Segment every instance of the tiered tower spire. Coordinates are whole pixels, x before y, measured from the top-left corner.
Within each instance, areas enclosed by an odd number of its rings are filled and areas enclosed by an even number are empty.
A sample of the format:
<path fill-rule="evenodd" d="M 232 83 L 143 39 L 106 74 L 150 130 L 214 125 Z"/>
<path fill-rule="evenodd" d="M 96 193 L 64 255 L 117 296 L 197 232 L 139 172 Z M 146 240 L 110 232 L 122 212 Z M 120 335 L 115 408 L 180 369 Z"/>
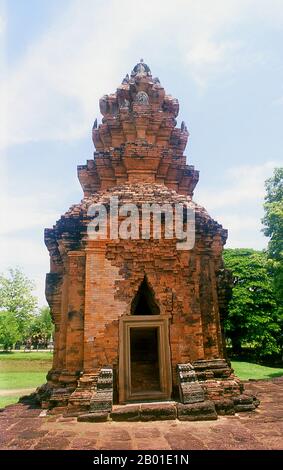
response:
<path fill-rule="evenodd" d="M 92 134 L 93 142 L 96 149 L 93 160 L 88 160 L 86 165 L 78 167 L 78 176 L 86 197 L 101 190 L 125 183 L 148 182 L 163 184 L 179 193 L 192 196 L 199 175 L 192 165 L 186 165 L 186 158 L 183 154 L 186 146 L 189 134 L 186 126 L 183 121 L 180 129 L 176 127 L 179 108 L 178 100 L 166 94 L 158 78 L 153 78 L 149 66 L 141 60 L 132 71 L 130 77 L 128 73 L 115 93 L 103 96 L 99 102 L 102 120 L 98 127 L 95 119 Z"/>

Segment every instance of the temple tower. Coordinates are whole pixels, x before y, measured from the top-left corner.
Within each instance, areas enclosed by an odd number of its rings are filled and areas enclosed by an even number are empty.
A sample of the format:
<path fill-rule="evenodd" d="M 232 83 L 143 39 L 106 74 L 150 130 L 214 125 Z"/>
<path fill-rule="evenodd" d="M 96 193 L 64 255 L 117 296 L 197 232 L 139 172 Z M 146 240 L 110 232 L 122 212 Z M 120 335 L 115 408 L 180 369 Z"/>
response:
<path fill-rule="evenodd" d="M 113 94 L 103 96 L 99 102 L 102 119 L 100 124 L 94 123 L 92 137 L 95 148 L 94 157 L 78 168 L 78 177 L 84 193 L 84 200 L 70 208 L 52 228 L 45 231 L 45 242 L 50 253 L 51 267 L 46 280 L 46 293 L 55 326 L 55 345 L 53 366 L 47 377 L 48 383 L 39 390 L 40 401 L 48 408 L 63 407 L 66 413 L 101 419 L 115 418 L 116 406 L 137 403 L 137 420 L 142 415 L 142 402 L 170 402 L 171 416 L 181 419 L 201 418 L 216 419 L 218 413 L 232 414 L 242 406 L 254 410 L 255 404 L 253 398 L 242 395 L 242 385 L 234 375 L 225 357 L 221 320 L 226 311 L 229 280 L 222 261 L 222 252 L 228 232 L 209 216 L 205 209 L 194 203 L 192 197 L 199 175 L 192 165 L 186 163 L 185 149 L 189 134 L 184 122 L 177 128 L 178 100 L 167 94 L 158 79 L 153 77 L 148 66 L 141 60 Z M 166 208 L 181 206 L 193 212 L 194 232 L 194 244 L 188 248 L 180 247 L 175 228 L 169 237 L 166 225 Z M 162 208 L 159 237 L 151 230 L 144 237 L 143 209 L 153 204 Z M 121 237 L 113 225 L 110 215 L 114 215 L 119 224 L 127 223 L 128 210 L 133 206 L 137 207 L 136 220 L 127 226 L 133 231 L 135 225 L 135 237 Z M 91 237 L 89 229 L 97 210 L 102 205 L 107 215 L 103 235 L 95 237 L 95 230 L 103 228 L 98 224 Z M 188 228 L 189 221 L 182 211 L 182 224 Z M 150 230 L 155 219 L 150 216 Z"/>

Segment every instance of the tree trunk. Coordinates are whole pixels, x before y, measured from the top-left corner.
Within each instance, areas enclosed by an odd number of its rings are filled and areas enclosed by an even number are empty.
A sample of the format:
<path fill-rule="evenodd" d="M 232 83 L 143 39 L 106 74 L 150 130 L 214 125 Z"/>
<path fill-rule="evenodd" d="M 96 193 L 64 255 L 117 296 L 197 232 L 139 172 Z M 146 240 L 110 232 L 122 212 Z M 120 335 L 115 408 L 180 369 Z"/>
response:
<path fill-rule="evenodd" d="M 240 356 L 242 352 L 241 340 L 240 335 L 236 333 L 235 335 L 231 335 L 230 338 L 231 336 L 232 347 L 232 351 L 234 355 Z"/>

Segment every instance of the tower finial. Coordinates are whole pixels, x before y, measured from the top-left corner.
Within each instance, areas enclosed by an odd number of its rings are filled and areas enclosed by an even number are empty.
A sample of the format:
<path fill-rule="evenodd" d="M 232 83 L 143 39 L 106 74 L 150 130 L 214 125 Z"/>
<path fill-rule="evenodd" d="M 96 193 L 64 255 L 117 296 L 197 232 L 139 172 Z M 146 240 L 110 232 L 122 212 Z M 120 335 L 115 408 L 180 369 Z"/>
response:
<path fill-rule="evenodd" d="M 131 77 L 133 77 L 137 75 L 138 74 L 140 75 L 151 76 L 151 72 L 149 66 L 144 62 L 143 58 L 141 58 L 139 63 L 135 66 L 131 73 Z"/>

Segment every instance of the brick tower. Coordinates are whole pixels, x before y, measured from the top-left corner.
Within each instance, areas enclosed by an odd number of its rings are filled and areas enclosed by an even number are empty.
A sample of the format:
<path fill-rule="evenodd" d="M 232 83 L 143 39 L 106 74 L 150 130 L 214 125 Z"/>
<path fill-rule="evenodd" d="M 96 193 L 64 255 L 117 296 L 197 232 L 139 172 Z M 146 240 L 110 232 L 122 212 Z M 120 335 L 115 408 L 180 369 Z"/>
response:
<path fill-rule="evenodd" d="M 228 232 L 209 216 L 205 209 L 194 203 L 192 197 L 199 175 L 192 165 L 187 165 L 184 153 L 189 134 L 184 122 L 177 129 L 178 101 L 166 93 L 158 78 L 153 78 L 149 67 L 141 60 L 113 94 L 103 96 L 100 101 L 101 124 L 94 123 L 92 134 L 95 149 L 94 158 L 78 168 L 78 177 L 84 193 L 81 203 L 73 206 L 63 215 L 53 228 L 45 230 L 45 242 L 50 254 L 51 268 L 46 280 L 46 294 L 55 326 L 55 341 L 53 365 L 47 377 L 47 383 L 38 390 L 38 396 L 44 408 L 61 410 L 82 420 L 123 419 L 144 419 L 157 414 L 160 418 L 199 419 L 216 419 L 217 414 L 232 414 L 236 411 L 255 409 L 255 398 L 243 394 L 243 387 L 225 359 L 221 319 L 225 313 L 229 288 L 229 276 L 223 267 L 222 252 Z M 167 238 L 164 234 L 164 217 L 161 224 L 161 238 L 154 237 L 114 238 L 110 236 L 110 222 L 106 224 L 106 238 L 89 237 L 90 207 L 94 204 L 103 204 L 108 214 L 113 198 L 121 204 L 135 204 L 140 212 L 144 204 L 172 205 L 189 203 L 195 212 L 195 245 L 190 249 L 177 250 L 176 236 Z M 141 233 L 142 228 L 139 222 L 136 230 Z M 118 220 L 124 220 L 123 215 L 119 214 Z"/>

